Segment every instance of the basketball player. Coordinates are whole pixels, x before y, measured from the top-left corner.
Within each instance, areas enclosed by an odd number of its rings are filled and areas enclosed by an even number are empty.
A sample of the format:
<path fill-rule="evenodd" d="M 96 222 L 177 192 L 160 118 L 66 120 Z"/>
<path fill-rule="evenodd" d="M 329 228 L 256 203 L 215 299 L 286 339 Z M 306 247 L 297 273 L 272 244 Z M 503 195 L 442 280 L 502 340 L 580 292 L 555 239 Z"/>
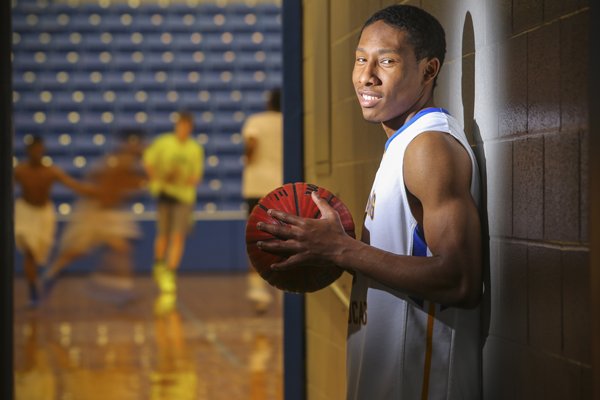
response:
<path fill-rule="evenodd" d="M 24 271 L 28 283 L 30 306 L 35 307 L 39 301 L 37 270 L 46 263 L 54 242 L 55 228 L 56 223 L 54 205 L 50 199 L 51 190 L 54 183 L 58 182 L 83 195 L 96 194 L 94 187 L 77 182 L 58 167 L 53 165 L 46 165 L 42 162 L 45 152 L 44 142 L 41 137 L 34 136 L 26 147 L 27 161 L 17 165 L 14 170 L 15 182 L 21 186 L 21 194 L 15 203 L 15 239 L 17 247 L 24 253 Z"/>
<path fill-rule="evenodd" d="M 281 240 L 261 243 L 259 247 L 266 251 L 291 257 L 271 267 L 275 269 L 299 268 L 304 264 L 337 265 L 353 273 L 347 345 L 347 395 L 349 399 L 480 399 L 480 374 L 479 305 L 482 289 L 482 257 L 480 223 L 478 211 L 479 181 L 476 160 L 458 122 L 444 110 L 435 106 L 433 95 L 435 83 L 445 57 L 445 34 L 438 21 L 422 10 L 413 6 L 395 5 L 377 12 L 364 24 L 356 51 L 353 75 L 355 91 L 365 119 L 380 124 L 388 137 L 381 163 L 373 184 L 366 209 L 362 242 L 345 235 L 337 213 L 313 192 L 313 198 L 324 216 L 319 220 L 306 219 L 272 210 L 270 214 L 287 225 L 258 223 L 258 229 L 277 235 Z"/>
<path fill-rule="evenodd" d="M 194 124 L 192 113 L 180 113 L 173 132 L 164 134 L 157 137 L 144 153 L 143 161 L 150 183 L 150 191 L 158 199 L 157 232 L 155 240 L 155 262 L 153 268 L 153 274 L 161 292 L 176 292 L 175 272 L 179 265 L 184 251 L 185 239 L 190 227 L 192 215 L 197 194 L 196 188 L 202 180 L 204 160 L 204 150 L 191 136 L 193 132 Z"/>
<path fill-rule="evenodd" d="M 242 193 L 250 213 L 260 199 L 272 190 L 283 184 L 283 121 L 280 109 L 280 92 L 277 88 L 269 92 L 269 98 L 267 104 L 267 110 L 250 116 L 245 122 L 242 129 L 245 147 L 245 165 L 242 180 Z M 251 267 L 248 277 L 248 287 L 247 298 L 252 302 L 257 313 L 261 314 L 265 312 L 272 301 L 272 296 L 265 282 Z"/>
<path fill-rule="evenodd" d="M 106 246 L 108 250 L 103 253 L 103 265 L 92 276 L 94 283 L 102 288 L 111 289 L 111 293 L 123 295 L 112 297 L 125 299 L 130 296 L 133 288 L 131 255 L 132 249 L 131 242 L 141 235 L 138 225 L 132 218 L 131 213 L 126 206 L 129 197 L 144 187 L 146 180 L 140 162 L 142 150 L 141 132 L 137 130 L 125 130 L 119 133 L 120 142 L 116 150 L 102 157 L 91 169 L 86 178 L 99 189 L 96 195 L 81 199 L 75 205 L 72 215 L 61 236 L 58 254 L 43 278 L 46 297 L 54 285 L 56 277 L 72 262 L 101 246 Z"/>

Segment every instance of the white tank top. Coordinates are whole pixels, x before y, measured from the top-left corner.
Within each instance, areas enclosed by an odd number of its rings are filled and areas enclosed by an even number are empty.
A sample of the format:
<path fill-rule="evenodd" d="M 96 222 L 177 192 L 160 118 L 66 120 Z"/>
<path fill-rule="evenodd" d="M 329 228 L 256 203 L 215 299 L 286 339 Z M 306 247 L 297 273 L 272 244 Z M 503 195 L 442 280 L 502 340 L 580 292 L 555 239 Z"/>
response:
<path fill-rule="evenodd" d="M 368 399 L 400 399 L 404 400 L 439 399 L 480 399 L 480 360 L 479 309 L 469 310 L 447 307 L 410 297 L 357 273 L 354 277 L 348 323 L 347 360 L 347 398 L 359 400 Z M 432 256 L 411 212 L 403 179 L 403 160 L 406 148 L 417 135 L 430 131 L 447 132 L 456 138 L 468 152 L 472 162 L 471 192 L 475 201 L 479 203 L 479 175 L 476 160 L 464 133 L 456 120 L 441 108 L 429 108 L 420 111 L 389 139 L 374 182 L 366 210 L 365 227 L 370 233 L 370 245 L 399 255 Z"/>

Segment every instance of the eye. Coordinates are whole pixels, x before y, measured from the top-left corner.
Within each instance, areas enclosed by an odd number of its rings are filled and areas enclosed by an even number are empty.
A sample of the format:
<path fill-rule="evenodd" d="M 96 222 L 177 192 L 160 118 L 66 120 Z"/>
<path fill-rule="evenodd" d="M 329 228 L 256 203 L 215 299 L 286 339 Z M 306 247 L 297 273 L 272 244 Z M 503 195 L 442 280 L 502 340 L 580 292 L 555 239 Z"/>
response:
<path fill-rule="evenodd" d="M 366 58 L 362 56 L 357 56 L 355 61 L 357 62 L 355 63 L 364 63 L 366 62 Z"/>
<path fill-rule="evenodd" d="M 394 63 L 394 60 L 389 58 L 383 58 L 385 59 L 381 59 L 380 62 L 383 65 L 390 65 Z"/>

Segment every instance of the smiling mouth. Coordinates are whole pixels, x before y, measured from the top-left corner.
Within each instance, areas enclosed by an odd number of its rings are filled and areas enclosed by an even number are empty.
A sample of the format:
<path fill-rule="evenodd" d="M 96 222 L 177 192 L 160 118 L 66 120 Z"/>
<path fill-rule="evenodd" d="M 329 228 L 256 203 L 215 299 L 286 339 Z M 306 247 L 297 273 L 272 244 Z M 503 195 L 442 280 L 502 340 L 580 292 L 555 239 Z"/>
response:
<path fill-rule="evenodd" d="M 358 97 L 360 102 L 361 106 L 367 108 L 374 107 L 381 99 L 381 97 L 368 94 L 364 93 L 360 93 Z"/>

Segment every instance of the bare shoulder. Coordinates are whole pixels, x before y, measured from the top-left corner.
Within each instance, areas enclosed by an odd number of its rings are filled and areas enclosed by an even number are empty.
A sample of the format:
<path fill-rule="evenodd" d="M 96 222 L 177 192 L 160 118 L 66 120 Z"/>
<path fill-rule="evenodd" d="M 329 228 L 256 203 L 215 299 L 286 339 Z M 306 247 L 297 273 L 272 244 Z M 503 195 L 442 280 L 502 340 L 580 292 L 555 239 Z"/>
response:
<path fill-rule="evenodd" d="M 405 183 L 410 192 L 416 195 L 433 190 L 469 191 L 471 175 L 471 162 L 468 152 L 458 140 L 448 133 L 432 131 L 420 134 L 408 145 L 404 159 L 404 175 Z"/>

